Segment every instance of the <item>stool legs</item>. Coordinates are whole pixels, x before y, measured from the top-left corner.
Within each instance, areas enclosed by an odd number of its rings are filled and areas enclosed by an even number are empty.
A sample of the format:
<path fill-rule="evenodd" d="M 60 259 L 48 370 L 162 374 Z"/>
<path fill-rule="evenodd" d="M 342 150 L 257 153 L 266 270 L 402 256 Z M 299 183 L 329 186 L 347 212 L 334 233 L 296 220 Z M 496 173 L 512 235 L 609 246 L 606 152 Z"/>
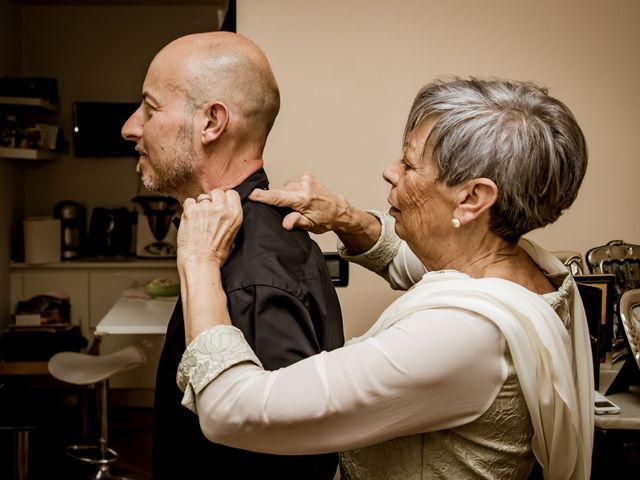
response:
<path fill-rule="evenodd" d="M 27 480 L 28 476 L 29 458 L 29 430 L 20 430 L 15 432 L 16 450 L 16 462 L 15 469 L 18 480 Z"/>
<path fill-rule="evenodd" d="M 99 434 L 98 445 L 93 447 L 87 446 L 76 445 L 69 447 L 68 451 L 69 455 L 79 460 L 97 465 L 96 469 L 90 480 L 128 480 L 127 477 L 118 476 L 110 473 L 110 464 L 117 460 L 118 454 L 112 449 L 108 447 L 108 378 L 96 384 L 97 407 L 99 418 Z M 90 454 L 93 450 L 95 457 Z"/>
<path fill-rule="evenodd" d="M 97 406 L 100 418 L 100 436 L 98 440 L 102 458 L 107 458 L 108 450 L 108 400 L 107 396 L 108 392 L 108 379 L 97 384 Z"/>

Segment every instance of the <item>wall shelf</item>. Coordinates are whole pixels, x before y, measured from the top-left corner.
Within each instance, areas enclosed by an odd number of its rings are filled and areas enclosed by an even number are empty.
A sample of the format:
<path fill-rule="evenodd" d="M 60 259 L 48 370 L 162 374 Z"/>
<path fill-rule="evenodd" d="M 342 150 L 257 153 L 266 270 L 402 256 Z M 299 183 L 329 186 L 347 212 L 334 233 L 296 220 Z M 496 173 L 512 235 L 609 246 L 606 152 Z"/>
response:
<path fill-rule="evenodd" d="M 58 106 L 45 99 L 40 98 L 24 97 L 0 96 L 0 106 L 12 107 L 25 113 L 45 113 L 49 114 L 58 112 Z M 0 158 L 5 158 L 25 160 L 52 160 L 58 158 L 57 153 L 46 150 L 5 147 L 0 147 Z"/>
<path fill-rule="evenodd" d="M 57 105 L 53 104 L 48 101 L 44 99 L 39 98 L 21 97 L 12 97 L 0 96 L 0 105 L 7 105 L 19 107 L 26 107 L 38 110 L 42 110 L 48 113 L 56 113 L 58 109 Z"/>
<path fill-rule="evenodd" d="M 0 158 L 6 158 L 28 160 L 52 160 L 58 157 L 56 153 L 45 150 L 18 148 L 0 147 Z"/>

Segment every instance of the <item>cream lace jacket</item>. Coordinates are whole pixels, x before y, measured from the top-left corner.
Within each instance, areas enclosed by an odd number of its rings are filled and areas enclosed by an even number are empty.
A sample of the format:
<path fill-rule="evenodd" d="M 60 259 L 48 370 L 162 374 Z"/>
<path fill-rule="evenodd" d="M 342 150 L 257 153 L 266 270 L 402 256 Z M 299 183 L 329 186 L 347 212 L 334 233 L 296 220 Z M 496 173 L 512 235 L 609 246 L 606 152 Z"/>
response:
<path fill-rule="evenodd" d="M 512 283 L 496 279 L 475 280 L 455 271 L 425 273 L 418 261 L 387 229 L 371 252 L 355 260 L 386 276 L 391 285 L 402 288 L 417 285 L 390 306 L 367 334 L 348 343 L 344 348 L 311 357 L 279 371 L 265 372 L 238 329 L 218 326 L 200 334 L 187 348 L 178 372 L 178 384 L 185 393 L 183 403 L 198 414 L 204 434 L 211 440 L 239 448 L 279 454 L 301 454 L 340 451 L 343 478 L 363 479 L 490 478 L 526 478 L 536 457 L 548 478 L 588 478 L 591 446 L 592 402 L 585 406 L 593 392 L 590 357 L 575 362 L 573 340 L 567 332 L 575 333 L 573 284 L 566 272 L 547 270 L 558 285 L 558 292 L 540 297 Z M 578 337 L 582 356 L 591 354 L 581 326 Z M 529 347 L 531 335 L 544 339 Z"/>

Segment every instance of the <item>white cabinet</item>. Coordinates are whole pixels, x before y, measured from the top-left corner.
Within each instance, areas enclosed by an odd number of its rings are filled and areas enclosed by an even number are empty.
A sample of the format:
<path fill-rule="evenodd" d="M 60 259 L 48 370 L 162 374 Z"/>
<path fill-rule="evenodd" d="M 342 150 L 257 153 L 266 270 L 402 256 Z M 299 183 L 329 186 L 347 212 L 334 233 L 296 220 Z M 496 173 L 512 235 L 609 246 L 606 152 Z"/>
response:
<path fill-rule="evenodd" d="M 18 300 L 28 298 L 34 295 L 63 290 L 70 296 L 72 324 L 81 325 L 83 334 L 91 343 L 96 326 L 126 289 L 160 277 L 178 279 L 175 260 L 143 260 L 133 259 L 125 262 L 87 261 L 71 261 L 42 265 L 12 264 L 10 270 L 11 294 L 10 294 L 12 314 Z M 152 397 L 158 360 L 164 340 L 164 335 L 102 335 L 100 349 L 101 354 L 108 354 L 127 345 L 138 344 L 144 349 L 148 361 L 145 366 L 115 377 L 110 382 L 111 388 L 145 391 L 140 398 L 124 399 L 125 403 L 141 406 L 150 406 Z"/>

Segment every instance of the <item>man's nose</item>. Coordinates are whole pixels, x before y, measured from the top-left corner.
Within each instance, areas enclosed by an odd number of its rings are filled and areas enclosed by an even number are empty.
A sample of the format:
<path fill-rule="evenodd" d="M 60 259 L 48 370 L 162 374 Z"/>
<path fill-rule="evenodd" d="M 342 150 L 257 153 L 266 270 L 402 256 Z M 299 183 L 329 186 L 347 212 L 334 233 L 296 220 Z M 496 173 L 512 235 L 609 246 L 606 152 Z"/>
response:
<path fill-rule="evenodd" d="M 124 139 L 132 141 L 136 141 L 141 138 L 142 134 L 143 125 L 141 111 L 141 107 L 138 107 L 134 113 L 128 119 L 123 126 L 121 130 L 121 134 Z"/>

